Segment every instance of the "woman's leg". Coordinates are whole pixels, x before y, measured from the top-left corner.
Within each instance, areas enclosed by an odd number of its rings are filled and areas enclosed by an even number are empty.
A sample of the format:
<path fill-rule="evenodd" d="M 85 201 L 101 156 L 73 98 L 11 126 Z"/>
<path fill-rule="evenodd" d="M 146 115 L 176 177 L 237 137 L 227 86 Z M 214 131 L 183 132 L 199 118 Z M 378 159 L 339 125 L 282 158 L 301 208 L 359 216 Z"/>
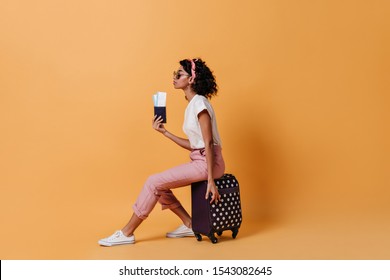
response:
<path fill-rule="evenodd" d="M 180 165 L 149 177 L 145 183 L 145 184 L 133 207 L 135 214 L 141 219 L 146 219 L 158 201 L 162 205 L 162 209 L 170 209 L 182 220 L 184 224 L 190 224 L 190 216 L 182 206 L 171 190 L 172 189 L 189 185 L 194 182 L 205 180 L 207 179 L 207 165 L 205 156 L 199 149 L 191 152 L 190 157 L 192 161 L 188 163 Z M 214 150 L 214 174 L 218 177 L 222 176 L 225 168 L 220 146 L 216 146 Z"/>
<path fill-rule="evenodd" d="M 147 218 L 157 202 L 161 204 L 163 209 L 171 209 L 183 222 L 187 227 L 192 227 L 191 217 L 173 194 L 171 189 L 189 185 L 194 182 L 207 179 L 207 166 L 205 156 L 198 151 L 193 151 L 190 156 L 192 161 L 190 163 L 184 164 L 155 175 L 150 176 L 146 182 L 136 202 L 133 207 L 134 213 L 128 222 L 121 231 L 117 231 L 110 237 L 100 240 L 99 244 L 106 246 L 134 243 L 134 232 L 142 222 L 143 220 Z M 216 151 L 215 163 L 215 174 L 222 176 L 224 169 L 224 164 L 219 147 Z"/>
<path fill-rule="evenodd" d="M 205 155 L 198 151 L 192 151 L 190 156 L 192 161 L 167 170 L 149 177 L 144 186 L 134 205 L 133 204 L 134 213 L 128 223 L 123 229 L 126 233 L 131 235 L 135 230 L 149 214 L 153 209 L 158 201 L 162 206 L 162 209 L 169 209 L 179 217 L 187 227 L 191 227 L 191 217 L 174 195 L 171 189 L 190 185 L 191 183 L 208 179 L 207 178 L 207 165 Z M 215 148 L 215 173 L 219 174 L 218 176 L 224 172 L 224 162 L 221 153 L 220 147 Z"/>
<path fill-rule="evenodd" d="M 134 232 L 143 221 L 143 220 L 138 217 L 138 216 L 133 213 L 132 216 L 129 221 L 122 229 L 123 234 L 126 236 L 130 236 L 134 234 Z"/>
<path fill-rule="evenodd" d="M 134 232 L 143 221 L 143 220 L 133 213 L 132 216 L 129 221 L 122 229 L 123 234 L 126 236 L 131 236 L 135 233 Z M 190 228 L 192 227 L 192 222 L 191 217 L 188 213 L 184 208 L 185 207 L 181 206 L 178 207 L 170 210 L 174 213 L 183 221 L 183 224 Z"/>
<path fill-rule="evenodd" d="M 185 207 L 181 206 L 180 207 L 172 209 L 170 210 L 174 213 L 182 220 L 183 224 L 189 228 L 192 228 L 192 221 L 191 217 L 188 213 L 184 208 Z"/>
<path fill-rule="evenodd" d="M 185 186 L 191 183 L 194 179 L 190 180 L 181 178 L 181 177 L 190 178 L 194 178 L 194 175 L 188 176 L 191 174 L 196 173 L 195 178 L 198 178 L 200 173 L 193 170 L 194 164 L 188 163 L 168 170 L 159 174 L 150 176 L 146 182 L 142 191 L 138 198 L 136 203 L 133 207 L 135 211 L 126 225 L 122 229 L 123 234 L 126 236 L 132 236 L 134 232 L 148 215 L 154 207 L 157 202 L 161 203 L 163 209 L 171 209 L 183 222 L 187 227 L 191 228 L 192 223 L 191 221 L 191 217 L 173 194 L 169 187 L 167 188 L 161 187 L 164 185 L 169 184 L 169 186 L 177 188 L 181 186 Z"/>
<path fill-rule="evenodd" d="M 158 201 L 162 205 L 162 209 L 171 209 L 172 211 L 177 208 L 180 208 L 174 211 L 184 222 L 188 221 L 189 216 L 171 190 L 171 189 L 190 185 L 193 182 L 204 180 L 207 178 L 207 165 L 205 161 L 205 157 L 201 155 L 198 151 L 193 151 L 191 154 L 192 161 L 188 163 L 180 165 L 149 177 L 145 183 L 144 186 L 133 207 L 135 214 L 141 219 L 146 219 Z"/>

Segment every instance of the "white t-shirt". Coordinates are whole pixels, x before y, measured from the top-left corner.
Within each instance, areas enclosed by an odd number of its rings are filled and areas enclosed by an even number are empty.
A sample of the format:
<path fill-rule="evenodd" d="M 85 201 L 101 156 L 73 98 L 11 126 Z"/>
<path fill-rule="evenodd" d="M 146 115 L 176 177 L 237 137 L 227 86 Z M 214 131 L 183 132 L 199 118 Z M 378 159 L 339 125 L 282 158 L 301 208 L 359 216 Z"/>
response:
<path fill-rule="evenodd" d="M 187 136 L 190 142 L 192 149 L 200 149 L 205 147 L 198 118 L 199 113 L 206 109 L 211 119 L 213 139 L 214 145 L 221 145 L 221 141 L 217 127 L 216 117 L 213 109 L 207 98 L 201 95 L 196 94 L 191 100 L 187 106 L 184 119 L 183 130 Z"/>

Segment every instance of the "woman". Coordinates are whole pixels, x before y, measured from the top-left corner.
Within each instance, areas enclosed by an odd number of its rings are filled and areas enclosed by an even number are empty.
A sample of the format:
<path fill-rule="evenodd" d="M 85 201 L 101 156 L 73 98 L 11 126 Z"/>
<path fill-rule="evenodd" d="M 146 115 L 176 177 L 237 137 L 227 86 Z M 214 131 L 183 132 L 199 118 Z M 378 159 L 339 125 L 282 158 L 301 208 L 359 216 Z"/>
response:
<path fill-rule="evenodd" d="M 186 163 L 151 176 L 147 180 L 133 207 L 134 212 L 128 223 L 122 228 L 109 237 L 99 240 L 99 244 L 103 246 L 109 246 L 135 243 L 134 232 L 138 227 L 148 216 L 158 201 L 162 205 L 162 209 L 169 209 L 179 217 L 183 223 L 179 228 L 165 235 L 171 238 L 193 236 L 191 217 L 172 193 L 171 189 L 190 185 L 191 183 L 204 180 L 208 180 L 208 186 L 205 195 L 205 199 L 211 196 L 211 204 L 220 201 L 220 196 L 213 180 L 222 176 L 224 172 L 225 166 L 221 151 L 221 142 L 217 127 L 214 111 L 208 100 L 217 93 L 217 86 L 213 73 L 201 59 L 187 59 L 180 61 L 179 70 L 174 72 L 173 79 L 174 89 L 182 89 L 188 102 L 185 114 L 183 129 L 188 138 L 186 139 L 176 136 L 167 130 L 163 124 L 161 117 L 153 117 L 153 128 L 181 147 L 190 151 L 190 162 Z"/>

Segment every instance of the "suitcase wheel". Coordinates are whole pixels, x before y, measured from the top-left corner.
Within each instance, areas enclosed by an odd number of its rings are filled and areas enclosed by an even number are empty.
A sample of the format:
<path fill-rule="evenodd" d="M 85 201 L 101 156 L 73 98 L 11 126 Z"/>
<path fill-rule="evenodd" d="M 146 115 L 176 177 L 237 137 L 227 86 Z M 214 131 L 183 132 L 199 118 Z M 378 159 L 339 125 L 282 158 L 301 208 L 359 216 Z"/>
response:
<path fill-rule="evenodd" d="M 232 235 L 233 239 L 235 239 L 238 233 L 238 229 L 236 228 L 232 230 Z"/>
<path fill-rule="evenodd" d="M 202 241 L 202 237 L 201 234 L 195 233 L 195 238 L 196 236 L 197 241 Z"/>
<path fill-rule="evenodd" d="M 209 234 L 208 236 L 212 243 L 214 244 L 218 242 L 218 239 L 213 235 L 215 234 Z"/>

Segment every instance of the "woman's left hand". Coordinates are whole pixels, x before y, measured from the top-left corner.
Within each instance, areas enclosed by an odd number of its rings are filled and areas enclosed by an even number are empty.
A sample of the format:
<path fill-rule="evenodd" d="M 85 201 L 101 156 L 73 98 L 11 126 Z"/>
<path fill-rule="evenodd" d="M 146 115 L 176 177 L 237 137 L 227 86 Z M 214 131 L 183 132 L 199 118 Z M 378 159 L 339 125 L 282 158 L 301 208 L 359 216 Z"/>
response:
<path fill-rule="evenodd" d="M 211 181 L 208 181 L 207 189 L 205 199 L 209 199 L 208 198 L 211 192 L 211 199 L 210 204 L 214 202 L 217 203 L 219 200 L 220 202 L 220 195 L 216 186 L 214 180 L 209 180 Z"/>

